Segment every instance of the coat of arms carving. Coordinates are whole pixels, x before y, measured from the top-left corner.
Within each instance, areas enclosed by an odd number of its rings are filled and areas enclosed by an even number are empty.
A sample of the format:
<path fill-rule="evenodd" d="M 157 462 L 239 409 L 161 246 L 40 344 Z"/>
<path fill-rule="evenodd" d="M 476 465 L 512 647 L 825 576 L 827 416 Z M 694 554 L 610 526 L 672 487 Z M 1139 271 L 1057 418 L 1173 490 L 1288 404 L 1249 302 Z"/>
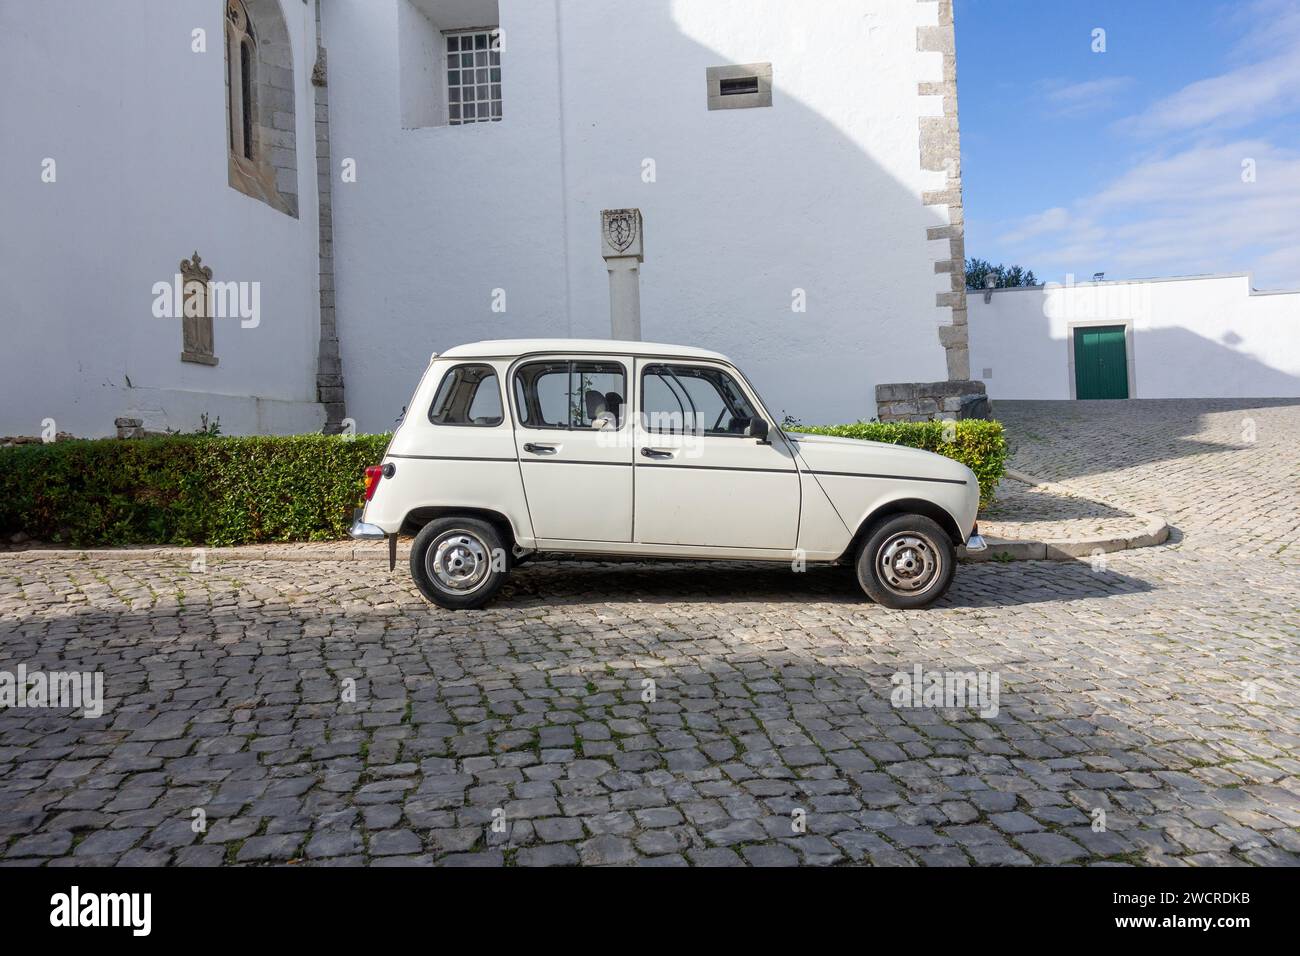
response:
<path fill-rule="evenodd" d="M 620 211 L 609 216 L 606 221 L 606 228 L 607 238 L 611 246 L 621 252 L 627 251 L 636 237 L 636 223 L 633 214 L 628 211 Z"/>
<path fill-rule="evenodd" d="M 618 255 L 638 256 L 641 254 L 641 215 L 638 209 L 602 210 L 603 226 L 603 236 L 606 247 L 605 256 Z"/>

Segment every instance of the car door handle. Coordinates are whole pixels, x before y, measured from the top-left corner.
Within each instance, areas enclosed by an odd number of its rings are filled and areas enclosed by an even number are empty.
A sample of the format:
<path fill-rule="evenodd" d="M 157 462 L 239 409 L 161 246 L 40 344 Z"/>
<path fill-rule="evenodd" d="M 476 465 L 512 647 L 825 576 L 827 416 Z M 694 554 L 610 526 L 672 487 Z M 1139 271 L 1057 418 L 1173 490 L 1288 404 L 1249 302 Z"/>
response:
<path fill-rule="evenodd" d="M 539 444 L 530 442 L 523 445 L 524 451 L 535 454 L 544 455 L 552 455 L 556 453 L 557 449 L 556 445 Z"/>
<path fill-rule="evenodd" d="M 643 447 L 639 450 L 642 456 L 653 459 L 670 459 L 674 457 L 674 452 L 669 450 L 658 449 L 647 447 Z"/>

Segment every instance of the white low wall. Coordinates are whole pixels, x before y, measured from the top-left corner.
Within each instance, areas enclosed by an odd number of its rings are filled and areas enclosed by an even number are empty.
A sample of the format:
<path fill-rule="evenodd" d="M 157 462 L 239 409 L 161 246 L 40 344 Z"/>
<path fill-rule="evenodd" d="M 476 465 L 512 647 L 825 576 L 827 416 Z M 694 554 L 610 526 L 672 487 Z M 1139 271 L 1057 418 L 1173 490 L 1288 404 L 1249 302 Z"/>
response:
<path fill-rule="evenodd" d="M 990 399 L 1072 399 L 1072 328 L 1077 325 L 1123 325 L 1129 327 L 1130 398 L 1225 398 L 1300 397 L 1300 292 L 1252 292 L 1249 274 L 1187 278 L 1098 282 L 993 290 L 988 303 L 978 291 L 967 295 L 972 378 L 985 380 Z"/>

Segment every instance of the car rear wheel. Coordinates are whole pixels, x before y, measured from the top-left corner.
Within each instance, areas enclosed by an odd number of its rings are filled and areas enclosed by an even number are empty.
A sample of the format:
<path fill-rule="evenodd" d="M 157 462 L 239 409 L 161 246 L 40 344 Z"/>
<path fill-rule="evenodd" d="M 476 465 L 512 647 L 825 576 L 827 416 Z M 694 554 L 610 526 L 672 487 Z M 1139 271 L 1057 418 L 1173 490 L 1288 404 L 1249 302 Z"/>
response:
<path fill-rule="evenodd" d="M 472 609 L 482 607 L 495 595 L 508 573 L 509 559 L 502 537 L 495 527 L 480 519 L 452 517 L 437 518 L 425 526 L 416 537 L 411 549 L 410 566 L 413 579 L 422 594 L 435 604 L 448 609 Z"/>
<path fill-rule="evenodd" d="M 906 514 L 888 518 L 879 523 L 867 536 L 859 550 L 856 563 L 858 581 L 863 590 L 878 604 L 894 609 L 918 609 L 930 606 L 949 589 L 955 569 L 955 550 L 947 533 L 933 520 L 922 515 Z"/>

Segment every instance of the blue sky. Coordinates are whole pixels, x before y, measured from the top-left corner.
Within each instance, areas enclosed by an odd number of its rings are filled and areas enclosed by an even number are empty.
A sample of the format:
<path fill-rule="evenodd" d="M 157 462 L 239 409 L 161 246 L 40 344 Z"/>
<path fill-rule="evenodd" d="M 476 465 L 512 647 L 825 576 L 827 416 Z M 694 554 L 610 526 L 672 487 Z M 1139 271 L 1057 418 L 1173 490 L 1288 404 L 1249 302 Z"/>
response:
<path fill-rule="evenodd" d="M 1109 279 L 1251 271 L 1258 289 L 1300 288 L 1300 0 L 1253 0 L 1235 3 L 1187 0 L 954 0 L 967 255 L 1032 268 L 1041 281 L 1062 281 L 1068 272 L 1083 280 L 1102 270 Z M 1105 52 L 1092 52 L 1093 30 L 1105 29 Z M 1243 181 L 1243 163 L 1253 160 L 1254 182 Z"/>

